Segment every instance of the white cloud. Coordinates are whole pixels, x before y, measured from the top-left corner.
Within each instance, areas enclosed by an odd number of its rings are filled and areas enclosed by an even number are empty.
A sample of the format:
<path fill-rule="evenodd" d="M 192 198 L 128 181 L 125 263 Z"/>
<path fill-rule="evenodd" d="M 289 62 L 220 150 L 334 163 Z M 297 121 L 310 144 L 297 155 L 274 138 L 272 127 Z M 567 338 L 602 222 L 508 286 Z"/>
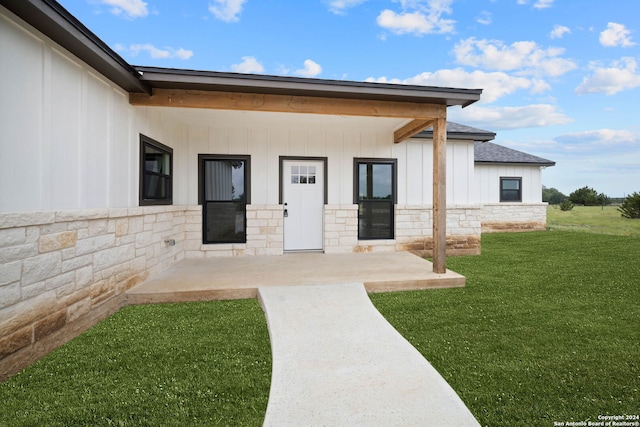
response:
<path fill-rule="evenodd" d="M 241 63 L 237 64 L 233 64 L 231 67 L 232 71 L 239 73 L 244 73 L 248 74 L 253 73 L 263 73 L 264 69 L 263 65 L 254 57 L 250 56 L 244 56 Z"/>
<path fill-rule="evenodd" d="M 477 22 L 483 25 L 490 25 L 492 22 L 492 16 L 491 12 L 483 11 L 475 18 Z"/>
<path fill-rule="evenodd" d="M 411 34 L 420 35 L 436 33 L 450 33 L 454 31 L 454 27 L 455 21 L 443 18 L 442 14 L 452 14 L 451 4 L 453 0 L 400 0 L 403 11 L 399 13 L 388 9 L 383 10 L 377 18 L 378 25 L 396 34 Z"/>
<path fill-rule="evenodd" d="M 111 13 L 118 16 L 125 15 L 129 18 L 133 18 L 144 17 L 148 15 L 147 3 L 146 3 L 141 0 L 100 0 L 100 3 L 105 4 L 111 7 Z"/>
<path fill-rule="evenodd" d="M 565 34 L 569 34 L 572 32 L 571 31 L 568 27 L 560 25 L 555 25 L 553 29 L 550 34 L 550 38 L 553 39 L 562 38 Z"/>
<path fill-rule="evenodd" d="M 319 75 L 322 71 L 322 67 L 318 64 L 312 60 L 308 59 L 304 61 L 304 68 L 295 71 L 294 74 L 304 77 L 315 77 Z"/>
<path fill-rule="evenodd" d="M 331 12 L 335 14 L 341 15 L 345 14 L 347 9 L 357 6 L 367 1 L 368 0 L 331 0 L 328 5 Z"/>
<path fill-rule="evenodd" d="M 631 57 L 623 57 L 621 60 L 613 62 L 610 67 L 592 66 L 593 70 L 593 74 L 584 78 L 581 84 L 574 91 L 579 94 L 604 93 L 608 95 L 613 95 L 627 89 L 632 89 L 640 86 L 640 74 L 637 69 L 637 63 L 635 59 Z"/>
<path fill-rule="evenodd" d="M 241 13 L 243 5 L 247 0 L 214 0 L 214 4 L 209 4 L 209 11 L 218 19 L 227 22 L 237 22 L 239 19 L 238 15 Z"/>
<path fill-rule="evenodd" d="M 451 120 L 467 124 L 472 124 L 488 127 L 495 131 L 500 130 L 540 127 L 565 124 L 574 121 L 559 110 L 556 106 L 548 104 L 532 104 L 530 105 L 511 107 L 494 107 L 472 106 L 464 109 L 452 110 L 450 117 Z"/>
<path fill-rule="evenodd" d="M 604 128 L 605 129 L 590 130 L 565 134 L 555 138 L 555 140 L 561 143 L 566 144 L 578 145 L 582 146 L 586 144 L 593 146 L 608 147 L 615 145 L 629 145 L 638 144 L 640 141 L 640 135 L 636 132 L 625 130 L 616 130 Z"/>
<path fill-rule="evenodd" d="M 609 22 L 606 30 L 602 31 L 599 38 L 601 44 L 606 47 L 616 47 L 614 46 L 630 47 L 637 44 L 631 41 L 630 32 L 624 25 L 619 23 Z"/>
<path fill-rule="evenodd" d="M 119 44 L 114 47 L 118 51 L 128 53 L 132 56 L 136 56 L 143 52 L 147 52 L 152 59 L 176 59 L 187 60 L 193 56 L 193 51 L 182 48 L 175 49 L 169 47 L 162 49 L 158 48 L 151 44 L 147 43 L 148 44 L 133 44 L 128 47 Z"/>
<path fill-rule="evenodd" d="M 554 0 L 537 0 L 533 7 L 538 9 L 542 9 L 551 7 L 553 4 Z"/>
<path fill-rule="evenodd" d="M 542 9 L 551 7 L 553 4 L 554 0 L 537 0 L 533 5 L 534 8 L 538 9 Z M 529 1 L 527 0 L 517 0 L 517 4 L 520 5 L 525 5 L 529 3 Z"/>
<path fill-rule="evenodd" d="M 535 41 L 519 41 L 507 46 L 501 40 L 476 40 L 473 36 L 457 43 L 454 48 L 454 54 L 458 63 L 468 66 L 507 71 L 517 71 L 521 74 L 526 75 L 548 76 L 555 77 L 562 75 L 576 68 L 576 64 L 571 60 L 559 57 L 564 53 L 564 48 L 550 48 L 544 49 L 539 47 Z"/>
<path fill-rule="evenodd" d="M 495 101 L 502 97 L 513 93 L 519 90 L 528 90 L 532 93 L 540 93 L 550 89 L 549 85 L 543 81 L 522 77 L 512 76 L 503 72 L 485 72 L 478 70 L 470 72 L 464 70 L 460 68 L 454 69 L 444 69 L 433 72 L 424 72 L 413 77 L 402 80 L 398 79 L 387 79 L 386 77 L 368 78 L 367 81 L 386 83 L 396 83 L 431 86 L 452 87 L 456 87 L 472 89 L 484 89 L 480 99 L 484 103 L 490 103 Z"/>

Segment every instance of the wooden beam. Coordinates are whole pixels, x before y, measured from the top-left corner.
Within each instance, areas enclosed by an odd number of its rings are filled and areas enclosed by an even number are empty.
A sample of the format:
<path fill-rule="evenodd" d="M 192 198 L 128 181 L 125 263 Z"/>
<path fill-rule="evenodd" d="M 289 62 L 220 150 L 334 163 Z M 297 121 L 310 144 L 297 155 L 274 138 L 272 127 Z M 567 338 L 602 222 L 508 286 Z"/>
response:
<path fill-rule="evenodd" d="M 334 98 L 248 93 L 191 90 L 154 89 L 152 95 L 133 93 L 129 95 L 130 105 L 147 106 L 214 109 L 319 114 L 423 119 L 446 118 L 446 105 L 405 102 Z"/>
<path fill-rule="evenodd" d="M 446 271 L 446 171 L 446 119 L 442 118 L 434 119 L 433 130 L 433 272 L 443 275 Z"/>
<path fill-rule="evenodd" d="M 411 137 L 425 129 L 433 124 L 433 120 L 415 119 L 394 132 L 394 143 L 399 143 Z"/>

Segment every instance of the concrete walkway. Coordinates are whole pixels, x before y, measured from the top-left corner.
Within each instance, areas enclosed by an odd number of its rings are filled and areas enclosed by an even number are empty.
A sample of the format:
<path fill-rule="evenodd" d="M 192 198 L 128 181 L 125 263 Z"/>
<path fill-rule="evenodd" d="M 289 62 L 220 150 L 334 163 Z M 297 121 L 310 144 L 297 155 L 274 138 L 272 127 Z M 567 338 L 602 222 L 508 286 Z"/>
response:
<path fill-rule="evenodd" d="M 362 283 L 347 284 L 258 287 L 258 296 L 266 314 L 271 340 L 273 363 L 271 388 L 264 426 L 479 426 L 479 424 L 450 386 L 411 344 L 407 341 L 383 318 L 370 301 Z"/>

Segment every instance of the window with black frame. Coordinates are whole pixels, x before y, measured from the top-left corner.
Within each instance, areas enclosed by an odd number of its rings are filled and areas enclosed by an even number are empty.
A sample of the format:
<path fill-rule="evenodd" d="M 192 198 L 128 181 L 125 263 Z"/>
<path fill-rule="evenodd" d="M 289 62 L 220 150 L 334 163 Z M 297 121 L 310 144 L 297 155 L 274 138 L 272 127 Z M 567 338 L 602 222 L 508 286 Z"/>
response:
<path fill-rule="evenodd" d="M 249 201 L 249 156 L 226 156 L 200 155 L 200 176 L 201 200 L 203 207 L 203 243 L 246 243 L 246 206 Z"/>
<path fill-rule="evenodd" d="M 394 239 L 394 206 L 396 202 L 396 159 L 354 159 L 355 191 L 354 198 L 358 207 L 358 239 L 362 240 L 373 239 Z"/>
<path fill-rule="evenodd" d="M 508 178 L 504 177 L 500 177 L 500 202 L 521 202 L 522 200 L 521 178 L 519 177 L 516 178 L 512 177 Z"/>
<path fill-rule="evenodd" d="M 172 204 L 172 161 L 173 149 L 143 135 L 140 135 L 140 162 L 139 205 L 143 206 L 148 205 L 165 205 Z"/>

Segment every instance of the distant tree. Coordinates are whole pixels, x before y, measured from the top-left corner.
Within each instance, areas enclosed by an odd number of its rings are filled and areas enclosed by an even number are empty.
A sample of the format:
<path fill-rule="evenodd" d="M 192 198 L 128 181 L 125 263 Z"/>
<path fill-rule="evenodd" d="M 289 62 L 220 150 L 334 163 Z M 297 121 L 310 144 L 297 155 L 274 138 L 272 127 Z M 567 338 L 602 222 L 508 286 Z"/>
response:
<path fill-rule="evenodd" d="M 556 205 L 560 204 L 566 200 L 567 196 L 555 188 L 549 188 L 542 185 L 542 201 L 550 204 L 551 205 Z"/>
<path fill-rule="evenodd" d="M 623 217 L 632 219 L 636 218 L 640 218 L 640 193 L 634 191 L 634 193 L 626 197 L 618 209 Z"/>
<path fill-rule="evenodd" d="M 610 203 L 610 198 L 603 193 L 599 193 L 594 189 L 586 186 L 576 190 L 569 195 L 569 199 L 572 203 L 587 206 L 593 206 L 606 205 Z"/>

